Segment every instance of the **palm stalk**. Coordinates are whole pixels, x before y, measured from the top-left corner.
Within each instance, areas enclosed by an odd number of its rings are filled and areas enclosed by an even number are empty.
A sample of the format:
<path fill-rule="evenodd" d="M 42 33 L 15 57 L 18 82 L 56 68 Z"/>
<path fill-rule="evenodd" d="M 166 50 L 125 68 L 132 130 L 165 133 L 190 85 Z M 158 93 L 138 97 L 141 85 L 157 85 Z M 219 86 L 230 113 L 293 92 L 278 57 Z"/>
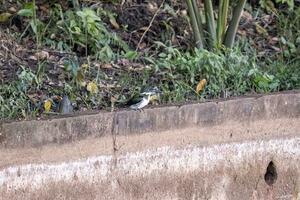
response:
<path fill-rule="evenodd" d="M 217 42 L 217 46 L 220 47 L 222 45 L 226 28 L 227 22 L 228 9 L 229 5 L 229 0 L 220 0 L 219 5 L 218 17 L 217 22 L 217 39 L 216 37 Z"/>
<path fill-rule="evenodd" d="M 205 0 L 204 3 L 205 13 L 207 29 L 208 34 L 209 38 L 210 49 L 212 49 L 214 47 L 216 39 L 216 31 L 214 15 L 213 10 L 212 1 L 210 0 Z"/>
<path fill-rule="evenodd" d="M 198 7 L 197 5 L 197 1 L 196 0 L 192 0 L 192 4 L 196 19 L 200 35 L 200 36 L 202 40 L 203 46 L 205 46 L 205 44 L 204 33 L 202 24 L 201 11 Z"/>
<path fill-rule="evenodd" d="M 190 17 L 191 25 L 193 30 L 197 48 L 203 48 L 203 40 L 200 30 L 200 28 L 199 28 L 196 16 L 196 14 L 198 14 L 199 13 L 195 13 L 194 7 L 192 1 L 193 0 L 186 0 L 188 8 L 189 15 Z"/>
<path fill-rule="evenodd" d="M 229 48 L 232 48 L 238 27 L 243 10 L 244 6 L 245 6 L 246 0 L 239 0 L 235 8 L 234 8 L 232 20 L 230 22 L 228 29 L 226 33 L 224 45 Z"/>
<path fill-rule="evenodd" d="M 202 21 L 201 16 L 202 18 L 201 11 L 197 5 L 197 0 L 186 0 L 188 8 L 189 16 L 194 35 L 196 42 L 196 48 L 202 48 L 207 47 L 212 50 L 215 47 L 220 48 L 223 44 L 230 49 L 233 45 L 237 30 L 238 26 L 246 0 L 238 0 L 237 4 L 234 8 L 232 18 L 228 26 L 227 22 L 229 7 L 229 0 L 219 0 L 218 11 L 218 16 L 216 22 L 215 21 L 213 6 L 212 0 L 204 0 L 204 15 L 206 20 L 206 25 L 203 29 Z M 205 32 L 205 37 L 203 36 Z M 210 44 L 207 46 L 206 44 Z"/>

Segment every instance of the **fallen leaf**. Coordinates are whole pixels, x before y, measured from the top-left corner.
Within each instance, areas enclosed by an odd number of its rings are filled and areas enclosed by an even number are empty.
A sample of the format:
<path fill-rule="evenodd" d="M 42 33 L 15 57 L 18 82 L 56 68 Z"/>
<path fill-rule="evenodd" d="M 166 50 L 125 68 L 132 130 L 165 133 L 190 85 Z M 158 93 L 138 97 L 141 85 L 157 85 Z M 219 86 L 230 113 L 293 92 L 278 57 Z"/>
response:
<path fill-rule="evenodd" d="M 112 65 L 108 63 L 104 63 L 106 64 L 101 65 L 101 68 L 106 69 L 111 69 L 112 67 Z"/>
<path fill-rule="evenodd" d="M 33 60 L 37 61 L 37 58 L 34 56 L 33 55 L 29 56 L 30 61 L 31 60 Z"/>
<path fill-rule="evenodd" d="M 98 92 L 98 88 L 95 82 L 93 81 L 92 81 L 88 83 L 87 86 L 87 91 L 88 91 L 93 94 L 97 93 Z"/>
<path fill-rule="evenodd" d="M 12 13 L 16 13 L 17 11 L 15 7 L 11 7 L 7 10 L 10 11 Z"/>
<path fill-rule="evenodd" d="M 113 26 L 115 29 L 119 29 L 120 27 L 118 23 L 117 23 L 115 18 L 114 17 L 110 17 L 109 22 L 110 20 L 110 22 Z"/>
<path fill-rule="evenodd" d="M 84 81 L 81 81 L 80 84 L 83 88 L 84 87 L 88 84 Z"/>
<path fill-rule="evenodd" d="M 143 49 L 147 46 L 146 43 L 142 42 L 144 43 L 141 43 L 138 47 L 140 50 Z"/>
<path fill-rule="evenodd" d="M 142 27 L 138 30 L 140 30 L 145 31 L 149 28 L 146 26 Z"/>
<path fill-rule="evenodd" d="M 113 96 L 112 95 L 110 99 L 111 103 L 115 103 L 118 99 L 118 97 Z"/>
<path fill-rule="evenodd" d="M 243 17 L 246 21 L 247 22 L 254 20 L 253 19 L 252 15 L 248 12 L 247 11 L 243 11 L 242 15 L 242 19 Z"/>
<path fill-rule="evenodd" d="M 196 89 L 196 91 L 199 95 L 199 92 L 203 90 L 206 83 L 207 82 L 206 79 L 201 79 L 203 80 L 199 81 L 199 84 L 198 82 Z"/>
<path fill-rule="evenodd" d="M 87 69 L 89 65 L 85 63 L 81 65 L 81 68 L 86 69 Z"/>
<path fill-rule="evenodd" d="M 13 15 L 7 12 L 4 13 L 1 13 L 0 16 L 0 22 L 4 22 L 8 21 L 8 19 Z"/>
<path fill-rule="evenodd" d="M 45 51 L 42 51 L 35 53 L 35 57 L 40 60 L 45 60 L 49 58 L 49 53 Z"/>
<path fill-rule="evenodd" d="M 187 16 L 187 10 L 185 9 L 183 10 L 181 10 L 181 15 L 185 16 L 183 17 Z"/>
<path fill-rule="evenodd" d="M 257 23 L 255 25 L 257 33 L 264 35 L 268 35 L 268 33 L 266 29 L 261 26 Z"/>
<path fill-rule="evenodd" d="M 48 99 L 44 102 L 44 106 L 45 112 L 49 112 L 51 108 L 52 104 L 52 103 L 50 99 Z"/>
<path fill-rule="evenodd" d="M 149 1 L 147 8 L 148 6 L 148 10 L 151 12 L 156 12 L 158 8 L 157 4 L 155 3 L 150 3 Z"/>

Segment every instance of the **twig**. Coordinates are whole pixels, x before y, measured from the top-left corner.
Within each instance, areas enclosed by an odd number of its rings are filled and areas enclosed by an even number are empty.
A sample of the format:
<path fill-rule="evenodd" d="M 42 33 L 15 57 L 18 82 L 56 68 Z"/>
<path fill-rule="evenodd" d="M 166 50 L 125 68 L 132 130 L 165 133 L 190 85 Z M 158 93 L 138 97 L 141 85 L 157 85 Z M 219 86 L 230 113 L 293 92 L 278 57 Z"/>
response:
<path fill-rule="evenodd" d="M 147 32 L 148 32 L 152 25 L 156 17 L 163 6 L 163 5 L 165 1 L 166 0 L 163 0 L 160 6 L 155 13 L 152 18 L 150 22 L 148 27 L 147 28 L 144 32 L 141 38 L 140 39 L 140 40 L 136 48 L 136 51 L 138 51 L 139 47 L 145 36 Z"/>
<path fill-rule="evenodd" d="M 43 50 L 33 50 L 35 49 L 31 50 L 25 49 L 23 51 L 27 52 L 34 53 L 42 51 L 49 52 L 47 53 L 61 54 L 76 55 L 76 53 L 72 52 L 65 52 L 54 50 L 45 49 Z"/>

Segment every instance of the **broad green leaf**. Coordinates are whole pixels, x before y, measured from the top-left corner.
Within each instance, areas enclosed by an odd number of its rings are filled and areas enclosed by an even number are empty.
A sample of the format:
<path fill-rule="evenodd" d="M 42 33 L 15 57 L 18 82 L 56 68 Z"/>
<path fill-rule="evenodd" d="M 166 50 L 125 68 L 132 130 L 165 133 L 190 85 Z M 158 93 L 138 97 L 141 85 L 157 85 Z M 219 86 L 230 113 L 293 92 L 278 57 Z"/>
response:
<path fill-rule="evenodd" d="M 137 56 L 137 52 L 135 51 L 130 51 L 126 52 L 127 53 L 123 56 L 126 58 L 130 60 L 132 60 L 136 58 Z"/>
<path fill-rule="evenodd" d="M 31 8 L 26 8 L 19 10 L 17 14 L 21 16 L 28 17 L 32 17 L 34 12 L 33 7 Z"/>
<path fill-rule="evenodd" d="M 35 34 L 37 34 L 37 25 L 34 20 L 30 20 L 30 24 L 32 29 Z"/>

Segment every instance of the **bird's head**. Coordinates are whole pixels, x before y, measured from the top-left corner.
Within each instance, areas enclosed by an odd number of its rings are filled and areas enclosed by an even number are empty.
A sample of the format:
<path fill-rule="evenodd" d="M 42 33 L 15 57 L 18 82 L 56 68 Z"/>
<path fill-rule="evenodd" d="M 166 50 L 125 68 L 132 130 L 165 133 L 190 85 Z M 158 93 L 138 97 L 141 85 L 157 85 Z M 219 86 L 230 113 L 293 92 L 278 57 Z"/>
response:
<path fill-rule="evenodd" d="M 145 95 L 152 95 L 150 96 L 155 95 L 156 95 L 162 92 L 156 87 L 154 87 L 154 88 L 146 90 L 142 93 L 140 94 Z"/>

